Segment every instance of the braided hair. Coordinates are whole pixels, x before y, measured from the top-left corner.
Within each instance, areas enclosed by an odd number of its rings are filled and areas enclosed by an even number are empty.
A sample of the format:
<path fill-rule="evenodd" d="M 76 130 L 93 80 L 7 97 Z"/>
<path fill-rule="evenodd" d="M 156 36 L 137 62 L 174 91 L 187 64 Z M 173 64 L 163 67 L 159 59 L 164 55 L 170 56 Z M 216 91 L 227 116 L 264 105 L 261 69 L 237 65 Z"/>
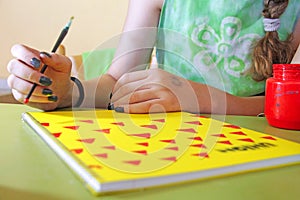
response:
<path fill-rule="evenodd" d="M 291 33 L 286 40 L 282 42 L 279 38 L 278 33 L 275 29 L 275 31 L 266 31 L 265 36 L 256 43 L 253 50 L 252 61 L 252 66 L 250 71 L 254 80 L 258 81 L 262 81 L 272 76 L 272 65 L 278 63 L 290 63 L 293 57 L 295 50 L 291 44 L 292 38 Z M 288 5 L 289 0 L 264 0 L 264 8 L 262 14 L 264 18 L 274 19 L 278 19 L 284 12 Z"/>

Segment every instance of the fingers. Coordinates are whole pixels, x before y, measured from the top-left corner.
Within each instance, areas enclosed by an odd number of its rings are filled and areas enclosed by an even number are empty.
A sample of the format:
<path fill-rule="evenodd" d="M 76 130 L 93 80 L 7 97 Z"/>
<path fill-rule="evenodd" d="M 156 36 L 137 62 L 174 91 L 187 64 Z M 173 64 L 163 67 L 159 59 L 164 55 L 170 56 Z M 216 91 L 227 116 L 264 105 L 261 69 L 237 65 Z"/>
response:
<path fill-rule="evenodd" d="M 173 111 L 171 110 L 167 110 L 167 109 L 163 104 L 160 99 L 153 99 L 139 103 L 131 104 L 120 105 L 115 108 L 115 111 L 119 112 L 130 113 L 135 113 L 139 114 L 148 113 L 163 113 L 167 111 Z"/>
<path fill-rule="evenodd" d="M 33 83 L 29 82 L 19 78 L 12 74 L 8 77 L 7 82 L 9 87 L 17 91 L 22 94 L 28 94 L 32 87 L 33 87 Z M 53 94 L 52 90 L 46 87 L 37 85 L 33 93 L 33 95 L 38 96 L 43 96 L 41 97 L 48 96 L 53 95 Z"/>
<path fill-rule="evenodd" d="M 33 69 L 24 63 L 16 59 L 13 59 L 8 63 L 7 70 L 16 77 L 18 77 L 29 82 L 35 83 L 41 85 L 47 86 L 51 85 L 52 82 L 51 79 L 42 74 L 38 71 Z M 12 84 L 15 79 L 11 78 L 10 85 L 13 89 L 14 85 Z"/>
<path fill-rule="evenodd" d="M 44 64 L 51 67 L 57 71 L 61 72 L 68 73 L 71 71 L 71 61 L 65 56 L 52 53 L 40 52 L 32 48 L 25 46 L 26 45 L 17 44 L 12 47 L 11 52 L 14 57 L 21 62 L 22 62 L 26 65 L 36 69 L 41 67 Z"/>
<path fill-rule="evenodd" d="M 33 95 L 30 98 L 30 103 L 55 103 L 57 101 L 57 97 L 55 96 L 49 96 L 45 95 L 41 96 Z M 24 99 L 26 98 L 27 94 L 23 94 L 16 90 L 12 89 L 12 93 L 15 99 L 18 101 L 23 103 Z"/>
<path fill-rule="evenodd" d="M 39 57 L 40 52 L 36 50 L 29 47 L 23 45 L 17 44 L 18 45 L 14 45 L 11 49 L 11 52 L 14 57 L 19 60 L 25 63 L 29 66 L 31 66 L 35 68 L 37 68 L 41 66 L 41 64 L 38 65 Z M 35 61 L 32 62 L 32 61 L 33 57 Z M 36 64 L 33 64 L 34 63 Z"/>

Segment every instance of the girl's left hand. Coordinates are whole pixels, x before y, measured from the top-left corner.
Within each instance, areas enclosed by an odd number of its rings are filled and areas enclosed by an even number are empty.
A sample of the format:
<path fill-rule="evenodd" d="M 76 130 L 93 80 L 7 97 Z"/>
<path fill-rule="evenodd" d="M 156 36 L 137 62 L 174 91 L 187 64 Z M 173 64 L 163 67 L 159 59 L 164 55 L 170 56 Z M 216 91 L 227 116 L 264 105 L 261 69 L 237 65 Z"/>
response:
<path fill-rule="evenodd" d="M 156 68 L 157 69 L 152 69 L 133 72 L 125 74 L 119 79 L 114 88 L 111 101 L 113 104 L 116 111 L 130 113 L 140 113 L 163 112 L 182 111 L 197 112 L 198 110 L 197 96 L 192 86 L 190 81 L 172 74 L 163 70 Z"/>

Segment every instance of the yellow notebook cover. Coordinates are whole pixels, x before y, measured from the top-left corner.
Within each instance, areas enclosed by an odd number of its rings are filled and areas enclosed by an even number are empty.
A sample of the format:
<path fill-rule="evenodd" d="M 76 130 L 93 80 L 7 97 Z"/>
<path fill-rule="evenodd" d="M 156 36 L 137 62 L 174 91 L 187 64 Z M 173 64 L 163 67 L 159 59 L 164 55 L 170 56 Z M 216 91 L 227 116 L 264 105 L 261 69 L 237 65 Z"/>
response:
<path fill-rule="evenodd" d="M 292 164 L 300 162 L 300 144 L 289 141 L 209 118 L 194 114 L 183 112 L 148 114 L 127 114 L 104 110 L 90 110 L 86 111 L 65 111 L 43 112 L 31 112 L 23 113 L 23 119 L 58 155 L 84 182 L 85 184 L 94 194 L 158 186 L 227 175 Z"/>

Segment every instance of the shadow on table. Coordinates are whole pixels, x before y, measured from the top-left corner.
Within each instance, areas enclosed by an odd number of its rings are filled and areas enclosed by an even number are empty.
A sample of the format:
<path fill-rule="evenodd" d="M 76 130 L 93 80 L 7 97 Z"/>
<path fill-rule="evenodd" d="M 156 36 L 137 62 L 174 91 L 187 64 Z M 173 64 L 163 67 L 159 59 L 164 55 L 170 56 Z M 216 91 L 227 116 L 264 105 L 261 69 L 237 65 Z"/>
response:
<path fill-rule="evenodd" d="M 39 200 L 43 199 L 44 200 L 63 200 L 63 198 L 60 198 L 52 196 L 48 194 L 31 193 L 31 192 L 19 190 L 11 188 L 0 186 L 0 199 L 2 200 L 6 199 L 13 200 L 22 199 Z"/>

